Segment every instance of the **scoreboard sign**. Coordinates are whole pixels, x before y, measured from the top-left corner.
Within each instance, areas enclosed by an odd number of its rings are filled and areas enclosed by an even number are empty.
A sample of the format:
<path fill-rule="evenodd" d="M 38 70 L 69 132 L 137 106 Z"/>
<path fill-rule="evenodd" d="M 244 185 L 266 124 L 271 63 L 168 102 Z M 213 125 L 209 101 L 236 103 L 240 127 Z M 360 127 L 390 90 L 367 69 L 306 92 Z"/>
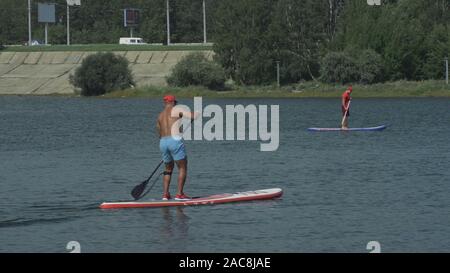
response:
<path fill-rule="evenodd" d="M 136 9 L 124 9 L 124 26 L 127 27 L 135 27 L 139 25 L 139 22 L 140 10 Z"/>

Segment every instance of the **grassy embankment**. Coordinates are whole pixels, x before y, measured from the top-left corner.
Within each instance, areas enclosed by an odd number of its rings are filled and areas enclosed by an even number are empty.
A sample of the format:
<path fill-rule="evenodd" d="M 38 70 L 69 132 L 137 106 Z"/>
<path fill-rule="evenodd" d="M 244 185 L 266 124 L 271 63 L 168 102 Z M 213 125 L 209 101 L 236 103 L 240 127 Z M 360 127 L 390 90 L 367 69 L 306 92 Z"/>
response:
<path fill-rule="evenodd" d="M 277 88 L 276 86 L 232 86 L 229 91 L 213 91 L 200 87 L 187 87 L 183 88 L 171 87 L 146 87 L 116 91 L 103 96 L 109 98 L 130 97 L 160 97 L 164 94 L 170 93 L 182 98 L 191 98 L 195 96 L 200 96 L 212 98 L 333 98 L 340 97 L 342 93 L 346 88 L 346 85 L 336 85 L 313 82 L 306 82 Z M 355 98 L 394 98 L 417 97 L 450 97 L 450 85 L 446 85 L 444 81 L 430 81 L 421 82 L 401 81 L 391 82 L 369 85 L 354 84 L 352 96 Z"/>
<path fill-rule="evenodd" d="M 183 98 L 190 98 L 196 96 L 215 98 L 309 98 L 317 97 L 324 98 L 332 98 L 339 97 L 345 89 L 346 85 L 340 85 L 326 84 L 315 82 L 304 82 L 306 83 L 293 84 L 279 88 L 275 86 L 241 86 L 233 85 L 228 87 L 228 91 L 211 91 L 202 87 L 187 87 L 183 88 L 165 87 L 139 87 L 139 88 L 116 91 L 103 96 L 108 98 L 129 97 L 159 97 L 164 94 L 171 93 Z M 446 85 L 444 81 L 429 80 L 420 82 L 406 81 L 400 81 L 366 85 L 355 84 L 354 87 L 353 97 L 370 98 L 435 97 L 450 97 L 450 85 Z M 88 45 L 72 45 L 34 46 L 30 47 L 24 46 L 12 46 L 3 48 L 0 52 L 24 52 L 47 51 L 158 51 L 181 50 L 212 50 L 212 46 L 208 45 L 173 45 L 169 46 L 159 45 L 136 45 L 136 46 L 112 44 L 90 44 Z"/>

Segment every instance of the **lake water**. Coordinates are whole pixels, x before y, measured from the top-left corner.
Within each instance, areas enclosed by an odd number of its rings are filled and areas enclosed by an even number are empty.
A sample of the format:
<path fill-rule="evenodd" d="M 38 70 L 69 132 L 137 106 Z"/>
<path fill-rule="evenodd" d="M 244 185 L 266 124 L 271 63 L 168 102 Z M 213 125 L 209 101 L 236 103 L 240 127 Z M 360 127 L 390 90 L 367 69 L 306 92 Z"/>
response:
<path fill-rule="evenodd" d="M 67 252 L 66 245 L 69 241 L 79 241 L 82 252 L 367 252 L 366 246 L 369 241 L 379 241 L 382 252 L 450 252 L 450 99 L 353 99 L 350 126 L 355 127 L 390 125 L 384 132 L 312 133 L 305 131 L 309 127 L 336 127 L 340 122 L 339 99 L 266 99 L 218 100 L 204 99 L 203 104 L 263 104 L 280 106 L 280 146 L 276 152 L 260 152 L 260 142 L 238 141 L 188 141 L 189 171 L 186 192 L 194 196 L 278 187 L 284 190 L 284 196 L 278 200 L 208 206 L 156 209 L 99 210 L 100 202 L 130 199 L 129 192 L 136 185 L 147 178 L 160 160 L 154 121 L 162 106 L 158 99 L 99 99 L 48 97 L 0 97 L 0 252 Z M 158 182 L 147 198 L 161 198 L 163 184 Z M 180 102 L 192 105 L 192 99 Z M 170 191 L 175 194 L 175 180 Z"/>

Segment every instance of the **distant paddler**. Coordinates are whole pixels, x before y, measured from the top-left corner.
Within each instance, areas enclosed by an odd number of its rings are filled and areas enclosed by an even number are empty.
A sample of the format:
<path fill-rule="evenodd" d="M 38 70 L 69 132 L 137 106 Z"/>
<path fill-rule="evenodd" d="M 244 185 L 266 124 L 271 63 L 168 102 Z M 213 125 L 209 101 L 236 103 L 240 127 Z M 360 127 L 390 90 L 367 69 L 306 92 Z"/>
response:
<path fill-rule="evenodd" d="M 343 116 L 341 124 L 341 128 L 345 130 L 349 129 L 348 128 L 348 121 L 350 113 L 350 105 L 352 89 L 352 88 L 351 84 L 344 92 L 342 95 L 341 106 L 342 114 Z"/>

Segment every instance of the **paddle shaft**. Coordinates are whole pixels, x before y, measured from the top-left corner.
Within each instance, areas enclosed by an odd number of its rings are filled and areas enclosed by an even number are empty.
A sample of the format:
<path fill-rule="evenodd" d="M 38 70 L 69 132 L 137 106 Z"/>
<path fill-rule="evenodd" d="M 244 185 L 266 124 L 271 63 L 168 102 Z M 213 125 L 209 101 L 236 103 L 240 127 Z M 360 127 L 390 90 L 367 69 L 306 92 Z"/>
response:
<path fill-rule="evenodd" d="M 162 164 L 162 163 L 165 161 L 161 160 L 158 165 L 146 181 L 148 184 L 148 180 L 149 182 L 151 178 L 156 172 Z"/>
<path fill-rule="evenodd" d="M 341 122 L 341 127 L 343 126 L 345 118 L 347 117 L 347 114 L 349 110 L 351 102 L 351 98 L 348 103 L 347 108 L 344 114 L 343 118 Z"/>

